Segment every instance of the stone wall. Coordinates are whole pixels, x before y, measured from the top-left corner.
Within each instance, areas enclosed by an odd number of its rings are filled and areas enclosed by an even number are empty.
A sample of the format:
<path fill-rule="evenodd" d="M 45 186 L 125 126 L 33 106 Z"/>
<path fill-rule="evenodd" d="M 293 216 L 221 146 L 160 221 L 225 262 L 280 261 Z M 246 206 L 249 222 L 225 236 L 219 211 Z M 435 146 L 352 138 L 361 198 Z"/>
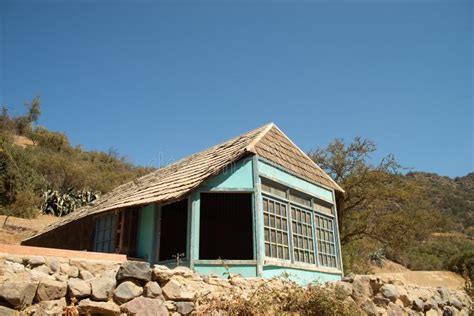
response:
<path fill-rule="evenodd" d="M 249 296 L 254 290 L 266 287 L 277 292 L 284 287 L 281 279 L 268 280 L 256 278 L 246 279 L 234 276 L 228 279 L 223 279 L 213 276 L 199 276 L 186 267 L 179 267 L 171 270 L 163 266 L 150 266 L 145 262 L 127 261 L 120 263 L 104 261 L 50 257 L 0 254 L 0 315 L 16 315 L 18 311 L 27 315 L 56 315 L 65 313 L 68 315 L 87 314 L 118 315 L 122 314 L 135 315 L 183 315 L 208 312 L 203 302 L 226 299 L 233 292 L 244 298 Z M 374 276 L 355 276 L 346 278 L 341 282 L 333 283 L 327 286 L 345 294 L 346 299 L 358 305 L 364 313 L 372 315 L 467 315 L 472 302 L 464 292 L 445 289 L 422 288 L 407 286 L 393 280 L 383 280 Z"/>

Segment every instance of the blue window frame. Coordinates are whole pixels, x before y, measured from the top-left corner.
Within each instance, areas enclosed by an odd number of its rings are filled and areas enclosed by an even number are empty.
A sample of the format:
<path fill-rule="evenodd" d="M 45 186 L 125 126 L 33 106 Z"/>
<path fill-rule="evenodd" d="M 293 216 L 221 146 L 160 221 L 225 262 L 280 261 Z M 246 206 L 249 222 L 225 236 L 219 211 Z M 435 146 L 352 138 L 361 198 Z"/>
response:
<path fill-rule="evenodd" d="M 265 252 L 266 256 L 280 259 L 289 260 L 288 213 L 287 205 L 275 199 L 264 197 L 263 200 L 264 227 L 265 245 Z"/>
<path fill-rule="evenodd" d="M 335 230 L 335 219 L 332 205 L 320 201 L 316 198 L 295 190 L 285 187 L 278 183 L 262 178 L 262 190 L 264 225 L 265 255 L 269 257 L 311 264 L 334 268 L 338 267 Z"/>
<path fill-rule="evenodd" d="M 320 265 L 330 267 L 337 267 L 336 252 L 335 236 L 334 231 L 334 222 L 333 218 L 331 218 L 317 214 L 315 214 L 315 226 L 317 238 L 318 249 L 318 253 Z"/>
<path fill-rule="evenodd" d="M 96 218 L 95 223 L 94 246 L 93 250 L 97 252 L 102 252 L 111 253 L 115 252 L 115 244 L 116 230 L 117 216 L 114 214 L 110 214 L 102 216 Z"/>

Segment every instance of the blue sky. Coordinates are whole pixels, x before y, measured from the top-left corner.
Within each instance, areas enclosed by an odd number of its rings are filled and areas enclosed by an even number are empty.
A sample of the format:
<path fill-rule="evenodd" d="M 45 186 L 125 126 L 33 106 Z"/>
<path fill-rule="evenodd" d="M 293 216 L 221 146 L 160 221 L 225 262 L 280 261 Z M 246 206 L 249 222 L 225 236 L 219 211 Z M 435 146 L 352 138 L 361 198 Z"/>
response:
<path fill-rule="evenodd" d="M 0 1 L 0 104 L 10 106 L 12 113 L 23 113 L 23 104 L 37 94 L 41 94 L 43 110 L 39 123 L 53 130 L 65 132 L 74 144 L 82 144 L 85 149 L 107 150 L 113 148 L 137 164 L 155 165 L 172 161 L 269 122 L 273 121 L 305 151 L 327 144 L 337 136 L 349 140 L 358 135 L 375 140 L 380 150 L 375 159 L 392 152 L 404 166 L 455 177 L 474 171 L 473 54 L 473 1 L 163 1 Z"/>

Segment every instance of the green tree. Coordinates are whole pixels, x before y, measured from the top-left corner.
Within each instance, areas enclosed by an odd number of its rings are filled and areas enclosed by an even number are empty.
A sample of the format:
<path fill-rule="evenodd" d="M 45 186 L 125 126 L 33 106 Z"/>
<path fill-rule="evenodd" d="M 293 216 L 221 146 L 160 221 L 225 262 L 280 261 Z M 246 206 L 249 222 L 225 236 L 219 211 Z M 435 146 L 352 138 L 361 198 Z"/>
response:
<path fill-rule="evenodd" d="M 392 155 L 386 156 L 377 163 L 373 163 L 371 156 L 377 149 L 373 141 L 356 137 L 351 143 L 347 144 L 341 139 L 336 139 L 325 148 L 319 148 L 310 153 L 310 157 L 320 166 L 337 182 L 344 188 L 345 194 L 339 197 L 338 210 L 341 244 L 348 250 L 346 254 L 367 256 L 352 248 L 364 241 L 367 252 L 374 251 L 380 248 L 384 248 L 388 256 L 397 261 L 403 261 L 405 247 L 417 241 L 423 240 L 431 232 L 435 218 L 428 210 L 424 203 L 423 192 L 415 181 L 409 181 L 399 172 L 403 170 Z M 359 258 L 358 262 L 363 262 L 366 258 Z"/>

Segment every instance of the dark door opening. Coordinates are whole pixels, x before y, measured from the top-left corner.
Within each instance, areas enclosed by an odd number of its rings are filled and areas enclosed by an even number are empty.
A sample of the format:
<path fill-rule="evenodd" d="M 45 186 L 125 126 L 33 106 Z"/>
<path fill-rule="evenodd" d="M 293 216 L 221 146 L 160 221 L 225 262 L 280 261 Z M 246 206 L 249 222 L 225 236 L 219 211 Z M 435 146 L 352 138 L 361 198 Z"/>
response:
<path fill-rule="evenodd" d="M 253 258 L 252 207 L 252 194 L 248 193 L 202 193 L 200 201 L 200 236 L 199 259 L 252 260 Z"/>
<path fill-rule="evenodd" d="M 162 261 L 164 260 L 175 259 L 178 254 L 182 257 L 186 255 L 187 227 L 187 222 L 188 200 L 184 200 L 169 204 L 161 207 L 161 223 L 160 227 L 161 231 L 160 236 L 159 260 Z"/>

